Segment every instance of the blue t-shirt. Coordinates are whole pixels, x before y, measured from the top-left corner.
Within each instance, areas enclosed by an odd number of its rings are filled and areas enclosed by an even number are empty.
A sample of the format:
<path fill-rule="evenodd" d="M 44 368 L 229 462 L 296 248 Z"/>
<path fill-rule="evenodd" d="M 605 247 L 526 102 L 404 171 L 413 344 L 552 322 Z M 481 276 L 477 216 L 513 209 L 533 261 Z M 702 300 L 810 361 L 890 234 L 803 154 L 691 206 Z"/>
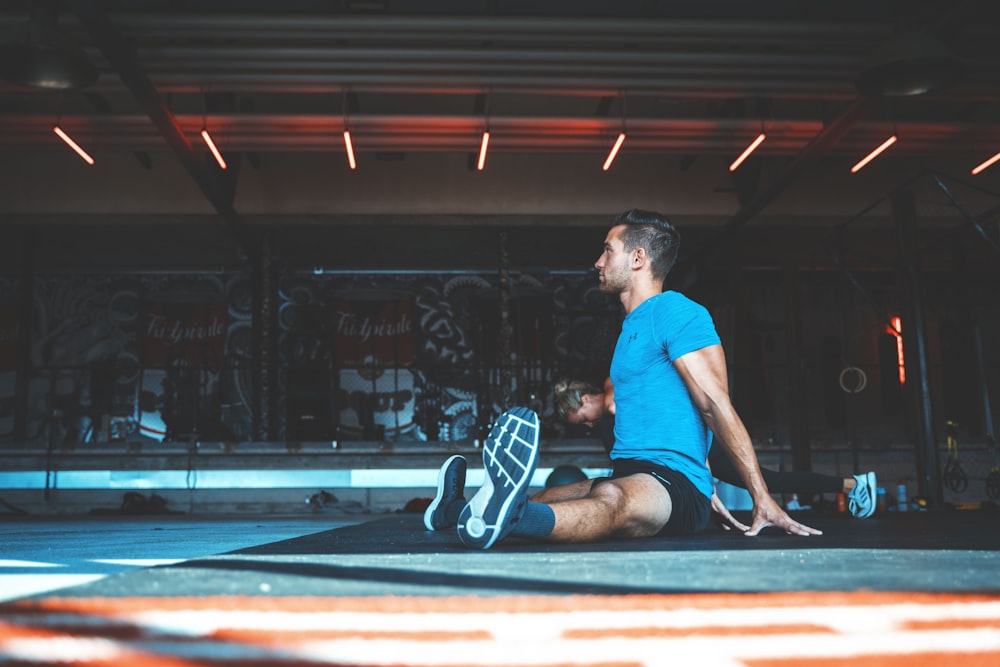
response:
<path fill-rule="evenodd" d="M 707 496 L 711 496 L 713 489 L 711 474 L 706 464 L 712 436 L 673 362 L 684 354 L 721 343 L 708 310 L 678 292 L 667 291 L 646 300 L 625 317 L 611 364 L 611 376 L 615 393 L 616 415 L 612 459 L 638 459 L 669 467 L 685 475 Z"/>

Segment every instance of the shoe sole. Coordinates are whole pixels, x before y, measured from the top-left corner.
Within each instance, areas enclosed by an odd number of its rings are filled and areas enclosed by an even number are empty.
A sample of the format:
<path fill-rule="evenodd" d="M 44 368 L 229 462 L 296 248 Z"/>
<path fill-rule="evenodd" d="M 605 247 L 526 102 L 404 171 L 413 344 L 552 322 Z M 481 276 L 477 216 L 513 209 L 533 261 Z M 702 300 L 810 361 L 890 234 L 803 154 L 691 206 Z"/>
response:
<path fill-rule="evenodd" d="M 538 449 L 539 423 L 537 415 L 531 409 L 519 407 L 502 414 L 492 429 L 483 447 L 483 457 L 485 476 L 483 485 L 466 505 L 459 516 L 458 533 L 460 540 L 467 546 L 487 550 L 498 540 L 506 536 L 510 528 L 506 525 L 513 510 L 519 509 L 526 499 L 526 492 L 536 465 Z"/>
<path fill-rule="evenodd" d="M 466 471 L 465 458 L 461 455 L 454 455 L 444 462 L 439 471 L 437 482 L 437 494 L 425 511 L 424 516 L 424 525 L 428 531 L 434 531 L 449 527 L 445 521 L 436 526 L 434 521 L 435 515 L 444 498 L 446 488 L 445 484 L 450 470 L 453 465 L 459 465 L 461 469 L 455 474 L 461 477 L 459 486 L 464 488 Z"/>

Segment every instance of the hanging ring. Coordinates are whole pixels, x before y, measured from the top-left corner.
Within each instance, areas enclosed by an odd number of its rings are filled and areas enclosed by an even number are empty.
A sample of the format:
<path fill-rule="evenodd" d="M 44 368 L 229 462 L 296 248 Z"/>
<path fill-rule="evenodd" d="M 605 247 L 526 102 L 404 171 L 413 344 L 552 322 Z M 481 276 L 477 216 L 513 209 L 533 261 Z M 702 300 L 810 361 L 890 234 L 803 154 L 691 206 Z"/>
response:
<path fill-rule="evenodd" d="M 852 394 L 857 394 L 864 390 L 867 384 L 867 376 L 861 368 L 853 366 L 848 366 L 843 369 L 839 376 L 839 383 L 842 390 L 847 393 Z M 845 379 L 849 373 L 855 373 L 857 376 L 857 384 L 853 387 L 848 387 L 845 382 Z"/>

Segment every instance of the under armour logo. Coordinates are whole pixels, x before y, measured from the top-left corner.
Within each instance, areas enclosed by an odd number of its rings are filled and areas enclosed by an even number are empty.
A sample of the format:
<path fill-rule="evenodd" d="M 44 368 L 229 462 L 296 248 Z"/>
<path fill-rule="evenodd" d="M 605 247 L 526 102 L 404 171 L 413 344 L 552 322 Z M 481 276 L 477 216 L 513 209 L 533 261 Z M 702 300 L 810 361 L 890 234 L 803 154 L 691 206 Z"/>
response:
<path fill-rule="evenodd" d="M 628 337 L 627 342 L 631 343 L 636 340 L 638 336 L 637 332 L 634 332 Z"/>

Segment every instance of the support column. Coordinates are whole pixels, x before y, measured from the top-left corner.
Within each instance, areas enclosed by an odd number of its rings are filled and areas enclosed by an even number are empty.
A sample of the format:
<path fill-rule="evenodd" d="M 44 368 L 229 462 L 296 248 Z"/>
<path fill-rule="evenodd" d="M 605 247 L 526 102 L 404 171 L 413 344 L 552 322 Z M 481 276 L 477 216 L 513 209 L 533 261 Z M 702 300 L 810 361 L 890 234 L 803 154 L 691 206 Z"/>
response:
<path fill-rule="evenodd" d="M 956 298 L 960 311 L 960 319 L 968 329 L 970 336 L 970 360 L 974 366 L 977 382 L 979 405 L 982 411 L 982 425 L 987 438 L 988 445 L 992 447 L 995 443 L 995 438 L 988 378 L 983 347 L 980 318 L 978 312 L 978 304 L 981 300 L 983 289 L 969 274 L 964 244 L 961 235 L 954 240 L 953 269 L 956 279 Z M 971 400 L 966 414 L 973 415 L 976 410 L 972 405 L 975 401 L 971 398 L 975 391 L 970 389 L 967 393 Z M 973 419 L 964 426 L 973 427 L 978 426 L 977 420 Z"/>
<path fill-rule="evenodd" d="M 500 231 L 499 236 L 499 288 L 500 328 L 498 341 L 502 399 L 503 403 L 502 409 L 507 410 L 513 407 L 514 389 L 514 370 L 512 366 L 512 337 L 513 331 L 510 319 L 510 296 L 511 290 L 509 268 L 509 257 L 507 245 L 507 236 L 505 231 Z"/>
<path fill-rule="evenodd" d="M 14 439 L 19 442 L 26 441 L 29 404 L 29 393 L 32 368 L 31 355 L 32 331 L 34 308 L 34 292 L 36 265 L 36 233 L 32 230 L 25 230 L 22 234 L 18 316 L 17 349 L 18 358 L 16 372 L 14 402 Z"/>
<path fill-rule="evenodd" d="M 742 268 L 739 262 L 732 261 L 729 270 L 729 279 L 730 319 L 727 334 L 727 358 L 728 379 L 732 401 L 746 422 L 748 415 L 743 414 L 744 407 L 750 405 L 750 401 L 742 400 L 746 394 L 746 359 L 744 338 L 746 330 L 745 321 L 745 310 Z"/>
<path fill-rule="evenodd" d="M 276 353 L 274 298 L 274 264 L 271 247 L 272 233 L 266 230 L 261 236 L 259 246 L 253 250 L 257 254 L 251 260 L 251 286 L 253 294 L 253 329 L 254 333 L 253 372 L 255 390 L 253 430 L 255 440 L 266 441 L 275 438 L 274 409 L 275 398 L 274 391 Z"/>
<path fill-rule="evenodd" d="M 800 278 L 798 266 L 788 262 L 784 267 L 785 309 L 788 363 L 789 421 L 790 443 L 794 471 L 811 471 L 811 453 L 809 433 L 807 423 L 808 405 L 806 399 L 808 393 L 805 383 L 805 356 L 803 350 L 803 337 L 800 301 Z"/>
<path fill-rule="evenodd" d="M 892 194 L 892 213 L 896 225 L 898 237 L 900 283 L 903 291 L 902 338 L 906 375 L 905 396 L 917 421 L 915 432 L 918 494 L 926 500 L 930 509 L 941 509 L 943 502 L 940 469 L 934 430 L 926 344 L 926 329 L 917 253 L 917 221 L 915 197 L 912 191 L 904 189 Z"/>

